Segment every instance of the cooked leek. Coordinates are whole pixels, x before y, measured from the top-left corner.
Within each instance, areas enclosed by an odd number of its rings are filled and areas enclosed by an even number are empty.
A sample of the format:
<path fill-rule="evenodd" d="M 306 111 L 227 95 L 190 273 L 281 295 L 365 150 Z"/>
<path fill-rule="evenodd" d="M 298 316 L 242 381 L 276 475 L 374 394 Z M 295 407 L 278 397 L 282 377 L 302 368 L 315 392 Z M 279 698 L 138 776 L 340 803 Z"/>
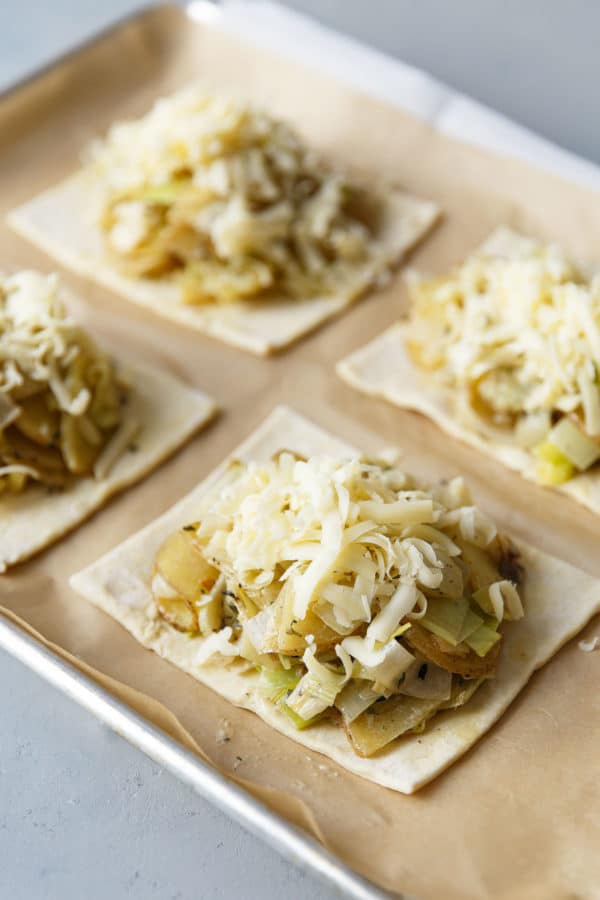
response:
<path fill-rule="evenodd" d="M 263 667 L 260 674 L 258 685 L 258 690 L 261 696 L 276 705 L 286 698 L 294 689 L 300 680 L 301 676 L 297 669 L 293 668 L 286 670 L 282 668 L 267 669 Z"/>
<path fill-rule="evenodd" d="M 335 673 L 317 660 L 313 651 L 307 650 L 303 657 L 303 661 L 307 669 L 306 673 L 300 680 L 287 700 L 287 705 L 292 711 L 305 720 L 311 719 L 323 712 L 333 704 L 345 681 L 345 675 Z"/>
<path fill-rule="evenodd" d="M 467 636 L 478 628 L 482 621 L 477 615 L 473 613 L 466 598 L 453 602 L 446 602 L 435 599 L 429 600 L 426 614 L 419 619 L 419 624 L 454 647 L 465 640 Z"/>
<path fill-rule="evenodd" d="M 362 185 L 350 185 L 312 152 L 288 126 L 232 97 L 209 94 L 197 84 L 160 101 L 140 120 L 115 124 L 103 142 L 96 142 L 90 154 L 100 190 L 100 225 L 113 261 L 130 277 L 164 278 L 179 282 L 181 300 L 188 304 L 220 304 L 283 296 L 304 299 L 339 291 L 339 284 L 369 272 L 381 257 L 377 237 L 388 202 L 381 191 L 366 193 Z"/>
<path fill-rule="evenodd" d="M 323 713 L 318 714 L 310 718 L 304 718 L 296 713 L 293 709 L 291 709 L 285 701 L 279 703 L 279 707 L 291 721 L 294 726 L 297 730 L 304 730 L 312 726 L 322 718 Z"/>
<path fill-rule="evenodd" d="M 591 436 L 600 437 L 600 386 L 598 382 L 598 366 L 595 362 L 594 369 L 594 375 L 593 380 L 588 373 L 582 372 L 579 377 L 579 385 L 581 393 L 586 433 Z"/>
<path fill-rule="evenodd" d="M 582 430 L 571 418 L 565 416 L 551 429 L 546 440 L 553 446 L 577 468 L 582 471 L 587 469 L 600 458 L 600 443 L 589 437 Z"/>
<path fill-rule="evenodd" d="M 534 454 L 537 458 L 536 473 L 537 480 L 542 484 L 550 486 L 555 486 L 564 483 L 574 476 L 575 468 L 571 461 L 553 444 L 547 441 L 534 448 Z"/>
<path fill-rule="evenodd" d="M 465 643 L 481 657 L 485 657 L 495 644 L 500 640 L 501 636 L 497 631 L 498 621 L 490 617 L 486 617 L 480 626 L 466 638 Z"/>
<path fill-rule="evenodd" d="M 521 579 L 518 551 L 473 504 L 464 485 L 457 481 L 429 492 L 390 464 L 319 457 L 303 459 L 283 450 L 266 463 L 234 464 L 197 510 L 193 522 L 169 537 L 157 553 L 152 589 L 156 606 L 167 627 L 179 627 L 179 620 L 195 614 L 198 666 L 218 655 L 237 659 L 241 669 L 258 673 L 258 696 L 281 711 L 298 728 L 307 728 L 328 714 L 330 723 L 342 722 L 357 753 L 369 755 L 404 733 L 421 731 L 437 710 L 465 703 L 471 689 L 463 679 L 492 677 L 501 647 L 498 623 L 524 614 L 515 582 Z M 405 510 L 427 501 L 436 525 L 406 521 Z M 203 615 L 222 614 L 222 629 L 208 635 Z M 167 615 L 161 612 L 161 597 L 166 597 Z"/>
<path fill-rule="evenodd" d="M 578 269 L 560 248 L 500 229 L 478 251 L 442 277 L 412 281 L 412 309 L 404 340 L 415 364 L 427 370 L 429 378 L 450 395 L 457 416 L 468 430 L 499 446 L 519 447 L 538 458 L 533 475 L 544 485 L 561 485 L 600 460 L 600 447 L 593 438 L 600 438 L 600 294 L 597 279 Z M 582 427 L 570 417 L 582 418 Z"/>

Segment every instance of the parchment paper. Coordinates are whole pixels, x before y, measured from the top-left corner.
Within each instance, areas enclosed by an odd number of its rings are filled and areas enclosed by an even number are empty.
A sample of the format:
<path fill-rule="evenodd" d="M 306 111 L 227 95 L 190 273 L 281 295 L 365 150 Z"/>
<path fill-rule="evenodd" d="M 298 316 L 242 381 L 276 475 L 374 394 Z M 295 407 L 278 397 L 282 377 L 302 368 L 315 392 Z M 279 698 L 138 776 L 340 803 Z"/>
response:
<path fill-rule="evenodd" d="M 258 360 L 154 318 L 68 273 L 65 280 L 82 295 L 98 332 L 176 371 L 214 397 L 225 412 L 219 420 L 139 486 L 119 497 L 62 543 L 0 581 L 0 603 L 52 643 L 110 679 L 109 688 L 163 726 L 166 707 L 202 751 L 223 771 L 243 779 L 280 812 L 314 832 L 351 865 L 386 888 L 425 898 L 590 898 L 600 896 L 600 842 L 600 653 L 583 654 L 572 641 L 530 684 L 491 733 L 445 775 L 413 797 L 404 797 L 362 781 L 271 731 L 251 714 L 234 708 L 139 645 L 113 621 L 69 592 L 66 578 L 159 514 L 202 478 L 281 401 L 289 404 L 350 442 L 372 450 L 383 442 L 404 446 L 406 467 L 427 478 L 465 472 L 480 503 L 505 529 L 599 576 L 598 518 L 445 437 L 427 420 L 358 395 L 334 376 L 334 363 L 393 323 L 407 302 L 399 279 L 281 357 Z M 81 147 L 116 118 L 142 112 L 154 98 L 199 75 L 258 100 L 294 122 L 309 140 L 341 162 L 383 176 L 444 205 L 444 223 L 412 258 L 418 268 L 442 272 L 500 223 L 561 241 L 569 252 L 588 260 L 598 259 L 599 197 L 532 168 L 452 141 L 408 115 L 354 93 L 317 75 L 235 43 L 207 26 L 191 27 L 175 9 L 149 13 L 4 101 L 0 114 L 0 201 L 2 213 L 76 168 Z M 1 227 L 2 265 L 51 266 L 47 258 Z M 217 728 L 224 717 L 232 723 L 233 737 L 227 744 L 217 744 Z M 581 637 L 600 632 L 598 620 Z"/>

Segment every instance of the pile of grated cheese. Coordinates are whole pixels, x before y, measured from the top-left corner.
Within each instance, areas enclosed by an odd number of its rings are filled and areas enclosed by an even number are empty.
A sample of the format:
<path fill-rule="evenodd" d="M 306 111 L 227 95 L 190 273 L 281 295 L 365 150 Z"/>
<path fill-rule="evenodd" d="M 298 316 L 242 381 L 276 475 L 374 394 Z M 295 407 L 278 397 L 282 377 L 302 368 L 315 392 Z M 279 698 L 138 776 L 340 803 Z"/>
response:
<path fill-rule="evenodd" d="M 304 462 L 285 452 L 269 463 L 234 464 L 227 478 L 208 498 L 195 531 L 207 560 L 225 574 L 226 582 L 244 590 L 264 611 L 246 622 L 250 639 L 259 652 L 262 633 L 268 628 L 269 609 L 285 583 L 293 593 L 293 617 L 300 622 L 309 610 L 341 636 L 336 652 L 342 660 L 351 658 L 370 668 L 382 666 L 388 656 L 408 655 L 395 640 L 400 622 L 407 616 L 417 619 L 426 615 L 428 601 L 424 591 L 438 589 L 461 551 L 451 534 L 484 549 L 496 538 L 496 526 L 473 503 L 462 478 L 426 490 L 399 469 L 355 459 L 343 461 L 320 456 Z M 520 618 L 524 611 L 513 583 L 500 580 L 493 595 L 497 620 Z M 231 627 L 211 636 L 211 651 L 234 656 L 236 651 L 230 643 Z M 203 647 L 202 661 L 209 655 Z"/>
<path fill-rule="evenodd" d="M 521 414 L 561 412 L 565 414 L 581 409 L 587 434 L 600 434 L 600 275 L 586 281 L 558 247 L 528 240 L 522 242 L 520 254 L 513 258 L 480 254 L 470 258 L 447 277 L 415 283 L 408 345 L 416 361 L 432 371 L 449 386 L 467 390 L 474 389 L 500 425 Z"/>
<path fill-rule="evenodd" d="M 92 398 L 88 388 L 82 387 L 73 397 L 66 382 L 71 365 L 83 349 L 89 350 L 90 341 L 75 321 L 67 313 L 58 296 L 58 280 L 55 274 L 47 276 L 31 271 L 22 271 L 12 275 L 0 276 L 0 393 L 7 400 L 12 390 L 22 386 L 26 379 L 48 384 L 55 396 L 58 408 L 75 416 L 83 414 Z"/>
<path fill-rule="evenodd" d="M 330 290 L 356 267 L 371 262 L 378 247 L 370 228 L 355 211 L 362 190 L 325 166 L 290 127 L 238 98 L 209 92 L 200 85 L 193 85 L 158 101 L 142 118 L 115 124 L 104 139 L 91 146 L 89 156 L 97 188 L 100 221 L 110 250 L 123 265 L 139 263 L 142 274 L 154 275 L 181 268 L 197 274 L 203 301 L 223 302 L 254 296 L 277 286 L 296 297 Z M 373 194 L 368 204 L 381 212 Z M 383 261 L 375 274 L 386 269 Z"/>

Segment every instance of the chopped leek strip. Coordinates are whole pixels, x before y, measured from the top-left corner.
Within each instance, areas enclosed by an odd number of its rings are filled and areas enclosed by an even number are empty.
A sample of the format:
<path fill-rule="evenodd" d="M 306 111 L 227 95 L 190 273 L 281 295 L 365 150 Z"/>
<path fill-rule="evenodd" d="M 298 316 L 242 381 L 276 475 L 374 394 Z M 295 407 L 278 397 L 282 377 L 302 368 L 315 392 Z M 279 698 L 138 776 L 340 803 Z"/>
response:
<path fill-rule="evenodd" d="M 488 615 L 492 615 L 494 611 L 491 603 L 489 591 L 489 586 L 485 586 L 474 592 L 471 599 L 479 606 L 482 611 Z"/>
<path fill-rule="evenodd" d="M 596 362 L 594 364 L 594 379 L 590 378 L 589 374 L 582 372 L 579 377 L 579 385 L 582 397 L 582 401 L 586 434 L 596 437 L 600 436 L 600 388 L 598 382 L 598 366 Z"/>
<path fill-rule="evenodd" d="M 189 186 L 189 181 L 181 179 L 154 185 L 148 185 L 135 192 L 133 199 L 142 201 L 148 203 L 160 205 L 170 205 L 185 188 Z"/>
<path fill-rule="evenodd" d="M 336 698 L 346 679 L 345 675 L 335 673 L 316 659 L 314 651 L 308 650 L 304 654 L 303 661 L 308 671 L 298 682 L 287 701 L 289 708 L 302 718 L 308 720 L 321 713 L 334 704 Z"/>
<path fill-rule="evenodd" d="M 318 714 L 307 719 L 299 715 L 298 715 L 285 701 L 279 704 L 280 708 L 290 719 L 297 730 L 303 730 L 313 725 L 321 719 L 323 715 L 323 713 Z"/>
<path fill-rule="evenodd" d="M 428 603 L 426 614 L 419 619 L 419 624 L 437 636 L 454 646 L 458 645 L 464 638 L 463 634 L 467 624 L 467 616 L 470 611 L 469 602 L 463 597 L 460 601 L 446 602 L 442 600 L 430 599 Z M 469 624 L 473 624 L 471 619 Z"/>
<path fill-rule="evenodd" d="M 287 697 L 294 689 L 300 680 L 300 675 L 296 669 L 267 669 L 262 667 L 258 685 L 258 690 L 261 696 L 270 701 L 276 704 Z"/>
<path fill-rule="evenodd" d="M 483 623 L 483 619 L 470 608 L 469 608 L 466 613 L 460 635 L 459 643 L 467 640 L 469 636 L 477 630 Z"/>
<path fill-rule="evenodd" d="M 486 617 L 480 626 L 465 639 L 465 643 L 480 657 L 485 657 L 495 644 L 500 640 L 501 636 L 497 631 L 498 621 L 490 617 Z"/>
<path fill-rule="evenodd" d="M 399 693 L 409 696 L 424 699 L 448 700 L 451 696 L 452 678 L 452 673 L 422 658 L 417 660 L 407 673 L 399 688 Z"/>

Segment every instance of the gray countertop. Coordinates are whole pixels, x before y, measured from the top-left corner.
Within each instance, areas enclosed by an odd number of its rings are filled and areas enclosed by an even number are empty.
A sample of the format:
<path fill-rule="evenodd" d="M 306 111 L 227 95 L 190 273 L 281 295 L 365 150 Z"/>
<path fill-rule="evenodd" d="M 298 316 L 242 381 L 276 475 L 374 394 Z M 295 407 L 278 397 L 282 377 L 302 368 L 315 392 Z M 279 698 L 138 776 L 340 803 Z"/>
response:
<path fill-rule="evenodd" d="M 132 898 L 136 900 L 191 900 L 195 898 L 327 898 L 338 896 L 290 865 L 94 719 L 5 654 L 0 654 L 1 713 L 0 748 L 0 897 L 21 900 Z M 483 4 L 474 0 L 368 0 L 298 0 L 287 3 L 427 70 L 443 80 L 588 158 L 600 163 L 600 118 L 597 114 L 597 86 L 600 81 L 600 57 L 596 48 L 600 25 L 600 6 L 585 0 L 506 0 L 501 4 Z M 142 5 L 128 0 L 55 0 L 51 3 L 25 0 L 0 4 L 0 87 L 18 78 L 107 23 Z"/>

